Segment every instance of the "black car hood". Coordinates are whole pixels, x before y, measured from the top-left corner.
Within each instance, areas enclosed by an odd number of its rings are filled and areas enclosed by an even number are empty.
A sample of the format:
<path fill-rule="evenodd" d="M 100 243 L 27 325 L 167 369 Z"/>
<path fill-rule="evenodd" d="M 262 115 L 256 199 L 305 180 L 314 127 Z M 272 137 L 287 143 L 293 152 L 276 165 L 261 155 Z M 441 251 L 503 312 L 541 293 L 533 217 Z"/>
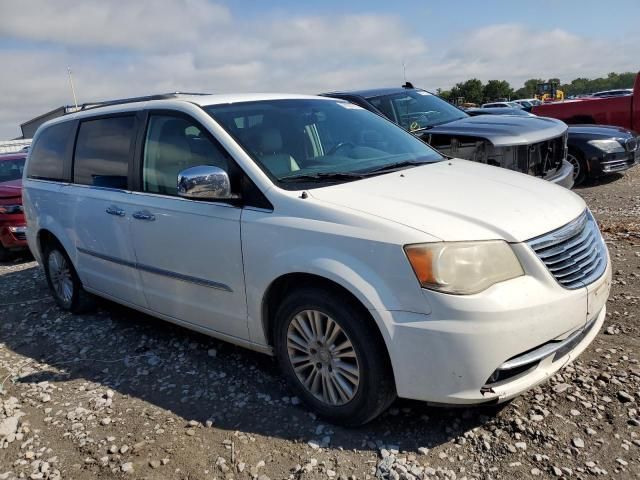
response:
<path fill-rule="evenodd" d="M 557 137 L 566 132 L 567 126 L 561 121 L 554 119 L 542 117 L 509 116 L 495 115 L 481 115 L 473 117 L 468 117 L 432 127 L 426 130 L 415 133 L 422 137 L 432 134 L 458 136 L 467 136 L 483 138 L 488 140 L 495 146 L 527 145 Z"/>
<path fill-rule="evenodd" d="M 600 138 L 626 138 L 635 136 L 631 131 L 621 127 L 605 125 L 571 125 L 569 128 L 569 135 L 571 136 L 575 135 L 595 137 Z"/>

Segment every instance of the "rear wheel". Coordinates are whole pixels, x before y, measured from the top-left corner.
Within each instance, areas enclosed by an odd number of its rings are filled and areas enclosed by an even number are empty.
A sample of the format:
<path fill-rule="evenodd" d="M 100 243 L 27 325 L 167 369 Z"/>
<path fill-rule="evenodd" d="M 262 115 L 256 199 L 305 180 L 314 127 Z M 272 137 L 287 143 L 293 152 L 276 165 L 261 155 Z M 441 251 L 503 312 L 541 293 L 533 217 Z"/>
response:
<path fill-rule="evenodd" d="M 305 403 L 328 420 L 345 425 L 359 425 L 368 422 L 384 411 L 396 397 L 393 378 L 386 350 L 378 333 L 371 328 L 367 312 L 345 294 L 316 288 L 304 288 L 290 294 L 281 305 L 276 314 L 275 347 L 279 362 L 290 383 Z"/>
<path fill-rule="evenodd" d="M 577 186 L 581 184 L 586 180 L 588 173 L 586 165 L 582 155 L 577 151 L 573 150 L 569 150 L 567 157 L 567 161 L 572 165 L 573 169 L 573 174 L 574 186 Z"/>
<path fill-rule="evenodd" d="M 62 309 L 75 313 L 80 313 L 88 310 L 94 306 L 93 296 L 85 291 L 69 258 L 65 251 L 58 244 L 47 246 L 44 253 L 43 260 L 45 273 L 48 285 L 53 296 L 56 302 Z"/>

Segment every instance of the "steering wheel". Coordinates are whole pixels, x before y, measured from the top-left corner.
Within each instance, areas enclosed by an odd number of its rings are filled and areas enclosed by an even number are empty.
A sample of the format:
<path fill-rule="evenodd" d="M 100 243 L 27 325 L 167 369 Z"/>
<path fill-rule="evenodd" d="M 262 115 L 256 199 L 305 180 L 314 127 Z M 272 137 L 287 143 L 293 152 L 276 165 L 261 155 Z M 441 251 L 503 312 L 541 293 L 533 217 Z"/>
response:
<path fill-rule="evenodd" d="M 346 142 L 340 142 L 333 147 L 327 152 L 326 151 L 325 155 L 332 155 L 336 153 L 339 150 L 345 147 L 350 146 L 351 148 L 355 148 L 355 144 L 349 141 L 344 141 Z"/>

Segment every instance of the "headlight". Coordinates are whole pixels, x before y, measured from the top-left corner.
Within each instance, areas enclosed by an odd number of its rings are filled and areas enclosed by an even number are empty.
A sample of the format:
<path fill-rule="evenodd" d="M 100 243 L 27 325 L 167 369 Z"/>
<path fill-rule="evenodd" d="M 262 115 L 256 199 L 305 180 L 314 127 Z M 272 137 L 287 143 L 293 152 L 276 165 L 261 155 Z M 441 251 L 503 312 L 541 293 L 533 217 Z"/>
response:
<path fill-rule="evenodd" d="M 13 214 L 22 213 L 23 209 L 22 205 L 0 205 L 0 214 Z"/>
<path fill-rule="evenodd" d="M 425 288 L 453 294 L 471 294 L 481 292 L 496 283 L 525 275 L 522 267 L 510 246 L 504 241 L 496 241 L 466 242 L 445 242 L 407 245 L 404 249 L 411 265 L 421 285 Z"/>
<path fill-rule="evenodd" d="M 625 153 L 625 148 L 617 140 L 611 139 L 603 139 L 601 140 L 591 140 L 587 143 L 595 147 L 604 152 L 609 153 Z"/>

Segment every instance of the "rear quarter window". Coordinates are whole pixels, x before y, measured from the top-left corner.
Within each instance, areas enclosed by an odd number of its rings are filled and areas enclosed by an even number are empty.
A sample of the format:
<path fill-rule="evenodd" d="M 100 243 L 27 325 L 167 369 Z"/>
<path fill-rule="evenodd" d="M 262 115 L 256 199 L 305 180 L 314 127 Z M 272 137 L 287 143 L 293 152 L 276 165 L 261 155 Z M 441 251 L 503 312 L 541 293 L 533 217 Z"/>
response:
<path fill-rule="evenodd" d="M 135 116 L 121 116 L 82 121 L 80 125 L 75 151 L 73 179 L 74 183 L 95 186 L 124 189 L 128 188 L 128 178 L 129 162 L 135 142 Z"/>
<path fill-rule="evenodd" d="M 65 180 L 64 175 L 64 161 L 74 130 L 74 126 L 73 122 L 64 122 L 47 127 L 38 137 L 36 142 L 32 149 L 27 169 L 27 178 L 51 180 Z"/>

